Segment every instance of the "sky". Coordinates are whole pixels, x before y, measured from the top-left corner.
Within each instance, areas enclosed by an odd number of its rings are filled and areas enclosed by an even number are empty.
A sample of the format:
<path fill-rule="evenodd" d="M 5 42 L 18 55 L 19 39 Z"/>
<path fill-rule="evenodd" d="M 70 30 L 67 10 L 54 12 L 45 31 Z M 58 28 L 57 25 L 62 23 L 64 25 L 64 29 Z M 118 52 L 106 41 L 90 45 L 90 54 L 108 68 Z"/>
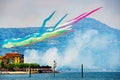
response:
<path fill-rule="evenodd" d="M 38 27 L 42 25 L 43 20 L 47 17 L 54 11 L 56 11 L 56 13 L 52 19 L 47 24 L 47 26 L 53 26 L 61 17 L 67 13 L 69 14 L 63 22 L 64 22 L 81 14 L 85 12 L 87 12 L 99 7 L 103 7 L 102 9 L 91 15 L 88 17 L 96 19 L 114 28 L 119 29 L 120 29 L 120 23 L 119 25 L 120 17 L 120 10 L 119 6 L 120 0 L 0 0 L 0 28 L 6 27 L 4 28 L 15 27 Z"/>

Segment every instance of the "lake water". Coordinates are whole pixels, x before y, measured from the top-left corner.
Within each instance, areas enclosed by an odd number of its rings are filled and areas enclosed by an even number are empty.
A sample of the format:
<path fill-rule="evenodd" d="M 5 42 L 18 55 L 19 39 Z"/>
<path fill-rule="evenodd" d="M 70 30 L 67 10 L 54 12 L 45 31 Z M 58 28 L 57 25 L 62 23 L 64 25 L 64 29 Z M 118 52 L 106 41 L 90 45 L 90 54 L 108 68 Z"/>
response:
<path fill-rule="evenodd" d="M 44 74 L 46 73 L 40 74 L 32 74 L 30 78 L 28 74 L 23 74 L 25 75 L 21 74 L 23 75 L 7 75 L 9 74 L 5 75 L 0 75 L 0 80 L 120 80 L 120 72 L 85 72 L 84 74 L 84 78 L 81 77 L 81 73 L 77 72 L 68 72 L 64 73 L 57 73 L 55 77 L 53 77 L 55 76 L 51 73 Z"/>

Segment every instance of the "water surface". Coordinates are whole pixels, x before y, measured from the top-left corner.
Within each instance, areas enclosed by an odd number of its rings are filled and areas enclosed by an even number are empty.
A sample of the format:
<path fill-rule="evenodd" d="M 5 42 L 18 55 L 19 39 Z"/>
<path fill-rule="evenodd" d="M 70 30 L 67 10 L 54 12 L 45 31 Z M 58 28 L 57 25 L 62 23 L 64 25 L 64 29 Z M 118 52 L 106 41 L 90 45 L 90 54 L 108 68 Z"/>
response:
<path fill-rule="evenodd" d="M 45 74 L 47 73 L 41 74 L 32 74 L 30 78 L 28 74 L 24 74 L 20 75 L 21 74 L 17 75 L 19 74 L 15 75 L 7 75 L 9 74 L 5 75 L 0 75 L 0 80 L 120 80 L 120 72 L 85 72 L 84 74 L 84 78 L 81 77 L 81 73 L 77 72 L 67 72 L 63 73 L 57 73 L 55 77 L 54 76 L 52 73 L 49 73 Z"/>

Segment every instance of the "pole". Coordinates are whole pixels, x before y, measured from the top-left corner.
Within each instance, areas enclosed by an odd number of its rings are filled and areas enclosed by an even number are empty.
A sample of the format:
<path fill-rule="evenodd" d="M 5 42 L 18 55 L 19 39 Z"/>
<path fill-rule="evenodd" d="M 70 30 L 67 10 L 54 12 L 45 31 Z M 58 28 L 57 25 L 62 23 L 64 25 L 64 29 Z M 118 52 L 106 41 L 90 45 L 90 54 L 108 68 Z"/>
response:
<path fill-rule="evenodd" d="M 31 63 L 29 66 L 29 77 L 31 77 Z"/>
<path fill-rule="evenodd" d="M 81 64 L 81 76 L 83 79 L 83 64 Z"/>
<path fill-rule="evenodd" d="M 54 68 L 54 78 L 55 76 L 55 66 Z"/>
<path fill-rule="evenodd" d="M 2 69 L 1 71 L 1 76 L 2 74 Z"/>
<path fill-rule="evenodd" d="M 1 76 L 2 74 L 2 69 L 0 72 Z"/>
<path fill-rule="evenodd" d="M 53 70 L 54 76 L 55 78 L 55 73 L 56 63 L 54 60 Z"/>

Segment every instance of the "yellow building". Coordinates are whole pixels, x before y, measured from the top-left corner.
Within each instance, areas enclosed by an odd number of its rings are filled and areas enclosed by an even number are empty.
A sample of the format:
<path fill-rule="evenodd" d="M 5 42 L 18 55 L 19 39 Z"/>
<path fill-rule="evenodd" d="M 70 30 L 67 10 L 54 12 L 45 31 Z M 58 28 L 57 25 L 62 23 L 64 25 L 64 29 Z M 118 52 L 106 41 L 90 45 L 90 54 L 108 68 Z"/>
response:
<path fill-rule="evenodd" d="M 14 63 L 20 63 L 20 57 L 19 56 L 17 57 L 14 58 Z"/>
<path fill-rule="evenodd" d="M 4 58 L 3 56 L 0 56 L 0 69 L 2 67 L 2 63 Z"/>
<path fill-rule="evenodd" d="M 2 62 L 4 58 L 3 56 L 0 56 L 0 62 Z"/>
<path fill-rule="evenodd" d="M 17 53 L 19 52 L 10 52 L 12 53 L 7 53 L 5 56 L 5 61 L 4 59 L 5 64 L 14 63 L 24 63 L 24 55 L 22 54 Z"/>

